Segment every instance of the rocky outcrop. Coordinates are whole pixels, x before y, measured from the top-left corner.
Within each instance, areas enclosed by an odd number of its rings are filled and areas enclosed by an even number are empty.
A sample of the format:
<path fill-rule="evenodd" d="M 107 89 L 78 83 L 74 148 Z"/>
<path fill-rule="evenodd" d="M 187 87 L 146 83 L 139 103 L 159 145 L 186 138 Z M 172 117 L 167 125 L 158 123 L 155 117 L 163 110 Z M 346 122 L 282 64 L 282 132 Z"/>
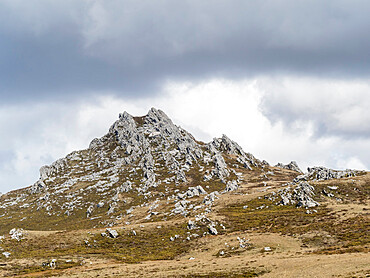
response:
<path fill-rule="evenodd" d="M 246 169 L 252 170 L 252 167 L 262 166 L 262 163 L 251 154 L 249 153 L 245 153 L 241 147 L 235 142 L 230 139 L 225 135 L 223 135 L 222 138 L 214 138 L 213 141 L 208 144 L 208 149 L 209 149 L 211 153 L 222 152 L 227 154 L 236 156 L 237 161 L 243 165 L 243 167 L 248 168 Z"/>
<path fill-rule="evenodd" d="M 278 193 L 279 194 L 281 198 L 281 202 L 279 202 L 283 205 L 294 205 L 297 207 L 311 208 L 319 205 L 320 204 L 313 199 L 315 195 L 314 191 L 314 187 L 306 182 L 300 182 L 296 187 L 292 189 L 289 187 L 282 190 L 279 190 Z"/>
<path fill-rule="evenodd" d="M 303 173 L 296 162 L 295 161 L 291 161 L 290 163 L 285 165 L 281 163 L 279 163 L 274 167 L 278 167 L 284 169 L 295 171 L 303 174 Z"/>
<path fill-rule="evenodd" d="M 68 161 L 66 158 L 61 158 L 52 163 L 50 166 L 46 165 L 40 168 L 40 179 L 42 179 L 43 180 L 64 170 L 64 169 L 67 165 Z"/>
<path fill-rule="evenodd" d="M 232 181 L 228 181 L 227 184 L 226 188 L 224 192 L 228 192 L 237 190 L 238 189 L 238 185 L 236 181 L 234 180 Z"/>
<path fill-rule="evenodd" d="M 183 193 L 179 193 L 177 194 L 177 198 L 182 199 L 195 197 L 208 193 L 202 188 L 204 187 L 197 185 L 199 186 L 193 187 L 189 187 L 187 191 Z"/>
<path fill-rule="evenodd" d="M 350 170 L 339 171 L 323 167 L 310 167 L 307 169 L 308 173 L 299 176 L 294 179 L 294 182 L 304 181 L 315 180 L 323 180 L 338 179 L 348 177 L 352 177 L 356 176 L 359 172 L 360 171 Z"/>
<path fill-rule="evenodd" d="M 223 157 L 220 153 L 216 153 L 213 158 L 213 160 L 215 167 L 213 174 L 219 178 L 222 182 L 226 182 L 226 178 L 230 175 L 229 174 L 228 168 Z"/>

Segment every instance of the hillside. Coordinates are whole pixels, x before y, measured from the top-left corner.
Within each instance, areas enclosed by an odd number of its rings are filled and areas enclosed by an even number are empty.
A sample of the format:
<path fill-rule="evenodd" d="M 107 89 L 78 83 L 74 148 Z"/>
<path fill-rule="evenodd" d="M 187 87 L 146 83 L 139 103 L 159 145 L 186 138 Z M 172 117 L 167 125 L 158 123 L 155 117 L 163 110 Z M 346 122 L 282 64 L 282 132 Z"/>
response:
<path fill-rule="evenodd" d="M 87 149 L 73 152 L 49 165 L 41 167 L 39 180 L 29 187 L 4 194 L 0 198 L 0 275 L 7 277 L 55 276 L 60 277 L 299 277 L 366 277 L 370 276 L 369 243 L 369 210 L 370 172 L 352 170 L 338 171 L 321 167 L 310 167 L 304 174 L 295 162 L 273 166 L 245 151 L 225 135 L 208 143 L 197 141 L 190 133 L 173 123 L 163 111 L 152 108 L 144 117 L 133 117 L 125 111 L 103 137 L 94 139 Z"/>

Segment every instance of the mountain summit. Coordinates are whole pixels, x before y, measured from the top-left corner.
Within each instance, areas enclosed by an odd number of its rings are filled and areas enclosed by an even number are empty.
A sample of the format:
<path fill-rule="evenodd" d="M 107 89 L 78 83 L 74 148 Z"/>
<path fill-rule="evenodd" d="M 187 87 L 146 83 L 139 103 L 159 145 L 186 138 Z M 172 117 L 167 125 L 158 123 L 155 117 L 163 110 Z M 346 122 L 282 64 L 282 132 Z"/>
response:
<path fill-rule="evenodd" d="M 63 216 L 70 216 L 71 221 L 76 221 L 75 217 L 88 218 L 98 217 L 99 221 L 105 225 L 112 215 L 119 216 L 122 212 L 134 206 L 142 205 L 154 201 L 171 199 L 176 200 L 178 196 L 196 188 L 200 194 L 228 192 L 237 189 L 243 178 L 241 170 L 248 171 L 255 169 L 262 169 L 268 164 L 257 159 L 251 154 L 247 153 L 235 142 L 231 140 L 225 135 L 220 138 L 214 138 L 210 143 L 204 143 L 196 140 L 189 132 L 174 124 L 171 120 L 163 111 L 151 108 L 146 116 L 135 117 L 125 112 L 119 115 L 119 119 L 110 127 L 108 133 L 102 137 L 94 139 L 86 150 L 75 151 L 49 165 L 40 168 L 40 178 L 16 201 L 24 203 L 31 213 L 44 214 L 55 217 L 53 225 L 59 226 L 63 221 L 64 225 L 68 225 L 68 220 Z M 81 220 L 80 224 L 92 224 L 96 225 L 98 221 L 91 221 Z M 12 202 L 7 202 L 3 206 L 8 207 Z M 33 225 L 41 225 L 34 219 Z M 184 209 L 183 214 L 188 214 Z"/>

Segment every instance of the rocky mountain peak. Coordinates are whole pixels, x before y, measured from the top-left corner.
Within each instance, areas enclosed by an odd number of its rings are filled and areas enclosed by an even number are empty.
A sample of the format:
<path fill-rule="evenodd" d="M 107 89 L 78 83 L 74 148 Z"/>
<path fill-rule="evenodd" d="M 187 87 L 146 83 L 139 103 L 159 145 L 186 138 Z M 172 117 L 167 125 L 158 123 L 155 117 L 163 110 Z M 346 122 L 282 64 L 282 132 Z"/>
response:
<path fill-rule="evenodd" d="M 48 215 L 58 217 L 65 215 L 71 217 L 79 215 L 79 211 L 84 210 L 86 217 L 90 218 L 99 215 L 102 219 L 119 213 L 124 209 L 129 210 L 133 207 L 163 200 L 174 200 L 176 204 L 169 214 L 177 214 L 188 215 L 190 207 L 197 206 L 187 199 L 197 196 L 205 195 L 203 203 L 197 205 L 203 210 L 213 203 L 218 194 L 237 190 L 243 180 L 243 171 L 250 171 L 254 169 L 262 169 L 267 163 L 262 163 L 251 154 L 247 153 L 235 142 L 224 135 L 220 138 L 214 138 L 210 143 L 204 143 L 196 140 L 189 132 L 174 124 L 170 118 L 161 110 L 151 108 L 145 116 L 133 116 L 126 112 L 121 113 L 118 118 L 109 129 L 107 134 L 91 141 L 88 149 L 73 152 L 49 165 L 40 168 L 40 178 L 31 186 L 23 197 L 32 210 L 43 211 Z"/>

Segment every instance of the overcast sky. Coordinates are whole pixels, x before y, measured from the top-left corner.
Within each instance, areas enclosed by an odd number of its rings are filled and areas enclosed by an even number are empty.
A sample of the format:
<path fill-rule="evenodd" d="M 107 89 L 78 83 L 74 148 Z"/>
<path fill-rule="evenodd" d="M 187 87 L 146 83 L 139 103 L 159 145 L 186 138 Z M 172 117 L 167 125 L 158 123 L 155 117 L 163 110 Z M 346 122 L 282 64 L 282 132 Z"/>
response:
<path fill-rule="evenodd" d="M 188 130 L 201 140 L 208 141 L 224 133 L 237 142 L 248 152 L 271 163 L 297 161 L 303 170 L 308 166 L 320 165 L 338 169 L 349 168 L 370 169 L 370 30 L 370 1 L 327 1 L 273 0 L 247 1 L 243 0 L 161 1 L 27 0 L 1 0 L 0 8 L 0 192 L 31 185 L 38 179 L 40 167 L 66 155 L 71 151 L 86 148 L 92 139 L 104 135 L 121 112 L 126 111 L 133 115 L 144 115 L 153 106 L 166 112 L 175 122 Z"/>

